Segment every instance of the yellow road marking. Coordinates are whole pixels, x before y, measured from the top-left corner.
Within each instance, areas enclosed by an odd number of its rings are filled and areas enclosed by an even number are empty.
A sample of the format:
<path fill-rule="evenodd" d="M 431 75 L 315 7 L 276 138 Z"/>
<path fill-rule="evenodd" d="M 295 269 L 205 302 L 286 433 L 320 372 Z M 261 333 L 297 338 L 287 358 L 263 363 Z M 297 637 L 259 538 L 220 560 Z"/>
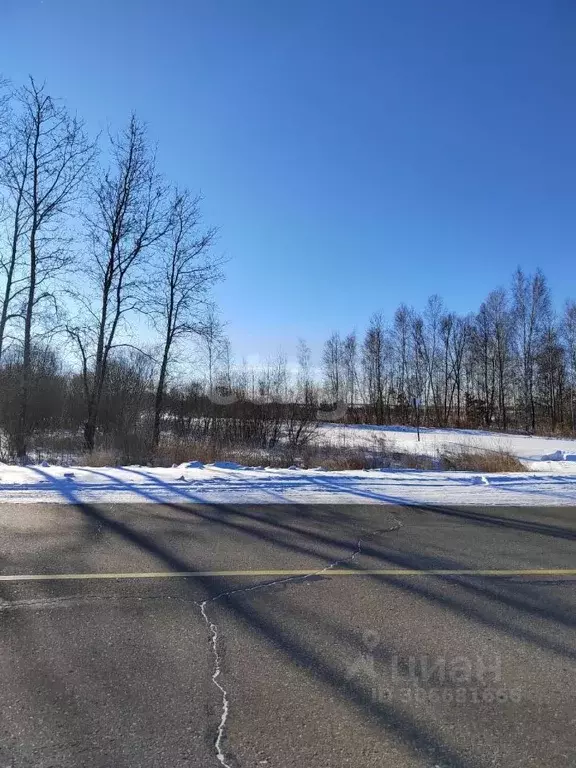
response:
<path fill-rule="evenodd" d="M 564 577 L 576 577 L 576 569 L 403 569 L 399 568 L 385 569 L 369 569 L 365 570 L 353 569 L 336 568 L 319 571 L 289 569 L 198 571 L 126 572 L 128 573 L 81 573 L 27 574 L 0 574 L 0 581 L 5 582 L 38 581 L 99 580 L 157 579 L 170 578 L 251 577 L 294 577 L 319 575 L 326 576 L 393 576 L 397 577 L 438 576 L 529 577 L 545 576 Z"/>

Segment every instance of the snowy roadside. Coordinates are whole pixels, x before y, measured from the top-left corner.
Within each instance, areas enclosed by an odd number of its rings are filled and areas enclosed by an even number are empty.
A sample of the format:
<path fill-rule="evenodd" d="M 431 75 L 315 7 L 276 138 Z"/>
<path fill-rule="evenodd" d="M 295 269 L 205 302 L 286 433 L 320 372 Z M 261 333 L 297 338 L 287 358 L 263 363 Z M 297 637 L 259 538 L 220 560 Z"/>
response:
<path fill-rule="evenodd" d="M 164 503 L 249 504 L 315 503 L 336 504 L 363 503 L 481 505 L 520 505 L 533 506 L 576 505 L 576 476 L 559 473 L 517 473 L 482 475 L 475 473 L 408 470 L 375 470 L 331 472 L 320 470 L 247 468 L 227 463 L 203 466 L 195 461 L 168 469 L 134 466 L 106 468 L 0 465 L 0 503 Z"/>

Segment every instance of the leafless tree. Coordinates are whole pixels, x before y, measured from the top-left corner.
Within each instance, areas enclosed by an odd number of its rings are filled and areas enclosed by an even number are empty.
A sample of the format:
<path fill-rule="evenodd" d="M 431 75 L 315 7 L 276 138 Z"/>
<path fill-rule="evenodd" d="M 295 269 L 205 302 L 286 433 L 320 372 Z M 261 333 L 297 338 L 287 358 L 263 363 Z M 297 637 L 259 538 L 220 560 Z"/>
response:
<path fill-rule="evenodd" d="M 9 126 L 11 110 L 11 102 L 13 95 L 8 79 L 0 74 L 0 159 L 2 159 L 7 149 L 7 137 L 9 130 Z"/>
<path fill-rule="evenodd" d="M 273 357 L 267 359 L 261 372 L 258 384 L 258 392 L 260 397 L 263 402 L 273 403 L 274 402 L 279 403 L 284 401 L 288 392 L 289 384 L 289 378 L 287 358 L 285 353 L 280 349 Z"/>
<path fill-rule="evenodd" d="M 216 233 L 215 228 L 202 230 L 200 221 L 199 198 L 192 197 L 187 191 L 181 192 L 175 191 L 171 207 L 168 230 L 162 244 L 157 274 L 148 293 L 149 297 L 148 307 L 162 336 L 162 353 L 155 397 L 153 435 L 153 446 L 157 448 L 160 438 L 160 428 L 167 378 L 174 350 L 182 339 L 193 334 L 214 333 L 213 317 L 209 314 L 208 291 L 220 277 L 221 260 L 212 256 L 211 249 Z"/>
<path fill-rule="evenodd" d="M 412 388 L 410 379 L 411 323 L 411 312 L 405 304 L 401 304 L 395 312 L 393 326 L 393 348 L 396 365 L 395 380 L 396 399 L 403 419 L 407 420 L 409 405 L 412 395 Z"/>
<path fill-rule="evenodd" d="M 166 187 L 156 169 L 155 157 L 148 145 L 145 127 L 132 115 L 127 127 L 117 137 L 110 137 L 112 167 L 100 176 L 92 191 L 93 206 L 87 220 L 90 248 L 90 258 L 85 270 L 91 282 L 89 295 L 75 295 L 85 314 L 85 322 L 67 328 L 80 353 L 86 405 L 84 436 L 86 448 L 93 451 L 101 399 L 111 352 L 119 345 L 118 336 L 127 317 L 133 312 L 142 310 L 144 268 L 153 248 L 165 237 L 171 223 L 166 210 Z"/>
<path fill-rule="evenodd" d="M 304 339 L 299 339 L 297 349 L 298 372 L 297 377 L 297 400 L 306 405 L 314 404 L 315 399 L 314 386 L 311 366 L 312 356 L 311 350 Z"/>
<path fill-rule="evenodd" d="M 322 358 L 322 364 L 326 385 L 327 395 L 332 403 L 336 403 L 341 400 L 342 388 L 342 344 L 339 333 L 333 332 L 325 343 Z"/>
<path fill-rule="evenodd" d="M 352 415 L 354 414 L 354 408 L 356 403 L 358 376 L 358 345 L 356 333 L 352 332 L 346 336 L 342 342 L 341 351 L 344 391 L 345 400 L 348 404 Z"/>
<path fill-rule="evenodd" d="M 552 431 L 555 431 L 558 425 L 562 425 L 564 420 L 562 406 L 566 381 L 566 371 L 565 350 L 560 342 L 559 324 L 551 311 L 546 319 L 536 357 L 537 391 L 541 407 Z"/>
<path fill-rule="evenodd" d="M 108 362 L 108 368 L 99 411 L 99 426 L 102 431 L 104 447 L 115 454 L 116 459 L 125 464 L 143 460 L 148 455 L 152 417 L 152 389 L 154 382 L 154 362 L 149 355 L 134 349 L 117 349 Z"/>
<path fill-rule="evenodd" d="M 234 357 L 232 347 L 230 340 L 227 336 L 222 335 L 218 348 L 218 357 L 216 361 L 215 376 L 215 381 L 222 394 L 227 395 L 233 391 L 233 375 Z"/>
<path fill-rule="evenodd" d="M 469 319 L 457 316 L 454 321 L 452 329 L 450 345 L 451 372 L 453 383 L 452 396 L 456 396 L 456 425 L 461 427 L 462 405 L 463 378 L 464 360 L 465 352 L 469 344 L 471 333 L 471 323 Z"/>
<path fill-rule="evenodd" d="M 24 240 L 28 230 L 29 210 L 24 199 L 29 179 L 29 170 L 31 131 L 29 125 L 15 124 L 15 118 L 10 122 L 7 116 L 3 116 L 0 129 L 4 128 L 2 145 L 0 149 L 0 188 L 2 192 L 2 201 L 0 221 L 2 228 L 2 246 L 0 250 L 0 267 L 4 277 L 0 313 L 0 363 L 3 356 L 8 323 L 22 316 L 21 312 L 13 308 L 16 302 L 26 292 L 26 276 L 18 272 L 23 265 Z"/>
<path fill-rule="evenodd" d="M 496 396 L 496 358 L 495 341 L 492 318 L 489 308 L 484 301 L 481 306 L 474 323 L 473 343 L 474 355 L 479 365 L 479 376 L 484 424 L 488 428 L 492 422 L 494 412 Z"/>
<path fill-rule="evenodd" d="M 223 346 L 225 341 L 224 330 L 224 324 L 220 319 L 214 306 L 209 304 L 202 325 L 202 332 L 197 339 L 199 349 L 202 360 L 205 364 L 208 383 L 208 391 L 210 397 L 214 392 L 215 376 L 217 367 L 223 355 Z"/>
<path fill-rule="evenodd" d="M 422 344 L 421 348 L 424 358 L 427 382 L 426 393 L 427 403 L 431 399 L 434 408 L 436 423 L 442 424 L 442 399 L 443 383 L 441 373 L 442 368 L 441 343 L 441 332 L 444 313 L 444 307 L 442 299 L 437 295 L 433 295 L 428 300 L 424 313 L 423 333 L 421 338 Z"/>
<path fill-rule="evenodd" d="M 514 276 L 513 285 L 513 309 L 523 376 L 523 398 L 525 413 L 525 429 L 534 431 L 536 427 L 535 395 L 535 370 L 538 347 L 540 342 L 550 314 L 550 297 L 546 280 L 541 271 L 537 270 L 533 276 L 527 276 L 519 267 Z"/>
<path fill-rule="evenodd" d="M 66 109 L 46 93 L 45 87 L 30 79 L 30 83 L 17 92 L 18 113 L 14 121 L 8 158 L 8 176 L 14 207 L 12 242 L 6 268 L 12 286 L 15 264 L 22 237 L 26 236 L 26 286 L 23 310 L 22 377 L 19 414 L 18 457 L 25 456 L 29 430 L 28 417 L 29 393 L 32 364 L 33 323 L 40 306 L 47 301 L 54 303 L 54 280 L 71 259 L 66 239 L 62 235 L 63 217 L 69 213 L 93 158 L 93 147 L 86 138 L 82 122 L 71 116 Z M 4 296 L 3 319 L 5 324 L 14 295 L 10 288 Z"/>
<path fill-rule="evenodd" d="M 370 407 L 371 417 L 375 419 L 375 424 L 383 424 L 385 419 L 386 401 L 385 397 L 386 389 L 386 360 L 390 350 L 390 345 L 387 340 L 383 319 L 380 314 L 375 314 L 371 318 L 364 340 L 362 352 L 362 361 L 366 392 L 366 398 Z"/>
<path fill-rule="evenodd" d="M 496 386 L 498 394 L 498 407 L 500 424 L 506 431 L 508 418 L 508 392 L 512 385 L 511 357 L 512 349 L 513 320 L 510 312 L 507 295 L 505 289 L 497 289 L 489 294 L 484 304 L 488 318 L 489 330 L 492 339 L 491 346 L 496 374 Z"/>

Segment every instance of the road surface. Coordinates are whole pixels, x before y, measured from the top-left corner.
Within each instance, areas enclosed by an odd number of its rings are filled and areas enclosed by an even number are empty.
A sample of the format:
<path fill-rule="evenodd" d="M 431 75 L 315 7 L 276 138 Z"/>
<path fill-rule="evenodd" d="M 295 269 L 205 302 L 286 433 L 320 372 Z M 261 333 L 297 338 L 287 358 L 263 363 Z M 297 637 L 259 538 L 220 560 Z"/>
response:
<path fill-rule="evenodd" d="M 0 506 L 0 634 L 1 668 L 0 767 L 93 767 L 310 768 L 489 768 L 567 767 L 576 765 L 576 557 L 576 508 L 398 508 L 382 505 L 318 506 L 100 505 L 4 504 Z"/>

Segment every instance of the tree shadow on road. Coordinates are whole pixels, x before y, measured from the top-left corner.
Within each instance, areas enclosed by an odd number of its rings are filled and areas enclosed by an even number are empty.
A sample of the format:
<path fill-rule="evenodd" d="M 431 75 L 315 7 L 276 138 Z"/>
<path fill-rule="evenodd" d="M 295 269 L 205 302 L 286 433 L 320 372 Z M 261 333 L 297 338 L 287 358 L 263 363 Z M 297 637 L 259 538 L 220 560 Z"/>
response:
<path fill-rule="evenodd" d="M 392 702 L 378 702 L 369 697 L 364 688 L 350 680 L 303 637 L 298 637 L 288 631 L 276 615 L 247 598 L 247 594 L 238 590 L 238 583 L 228 579 L 215 579 L 198 575 L 189 584 L 196 603 L 196 587 L 200 587 L 206 599 L 213 599 L 224 592 L 231 592 L 222 601 L 222 605 L 234 620 L 238 620 L 257 636 L 266 638 L 286 656 L 289 661 L 304 668 L 310 676 L 324 685 L 374 725 L 388 730 L 418 753 L 425 753 L 437 761 L 442 760 L 453 768 L 487 768 L 491 760 L 465 754 L 456 743 L 448 744 L 431 725 L 427 727 Z M 296 525 L 290 521 L 290 510 L 286 510 L 280 521 L 278 512 L 259 514 L 244 508 L 232 508 L 224 505 L 207 505 L 201 509 L 185 506 L 198 500 L 186 489 L 181 490 L 186 504 L 166 503 L 160 493 L 144 492 L 148 501 L 155 501 L 167 508 L 225 526 L 229 530 L 240 530 L 256 539 L 298 554 L 313 556 L 316 561 L 328 565 L 335 560 L 334 554 L 340 552 L 342 561 L 351 555 L 357 545 L 352 535 L 354 527 L 354 512 L 341 509 L 336 525 L 338 531 L 330 534 L 319 530 L 330 520 L 335 524 L 336 516 L 299 506 Z M 543 607 L 525 596 L 521 597 L 463 579 L 438 581 L 442 588 L 453 587 L 454 593 L 447 595 L 438 587 L 403 578 L 371 576 L 375 580 L 431 601 L 470 620 L 560 654 L 570 655 L 562 644 L 552 647 L 535 631 L 529 632 L 514 625 L 511 613 L 537 614 L 540 618 L 565 622 L 563 611 L 542 615 Z M 113 514 L 96 505 L 83 503 L 79 500 L 74 484 L 45 475 L 79 513 L 95 525 L 152 557 L 166 570 L 192 572 L 201 570 L 187 558 L 170 551 L 146 532 L 115 518 Z M 427 560 L 413 552 L 394 552 L 384 544 L 371 541 L 361 548 L 363 556 L 403 567 L 419 567 L 452 568 L 466 567 L 451 559 L 436 557 Z M 457 516 L 468 519 L 475 524 L 500 525 L 491 514 L 484 521 L 458 511 Z M 472 607 L 469 599 L 461 590 L 473 593 L 481 601 Z M 301 524 L 303 520 L 313 519 L 317 516 L 316 529 Z M 502 604 L 509 613 L 491 607 L 494 602 Z M 530 533 L 549 535 L 556 534 L 532 529 Z M 140 493 L 138 486 L 129 486 L 133 492 Z M 398 500 L 382 499 L 398 505 Z M 416 509 L 431 511 L 418 505 Z M 42 476 L 42 469 L 34 469 Z M 440 514 L 453 514 L 451 510 Z"/>

